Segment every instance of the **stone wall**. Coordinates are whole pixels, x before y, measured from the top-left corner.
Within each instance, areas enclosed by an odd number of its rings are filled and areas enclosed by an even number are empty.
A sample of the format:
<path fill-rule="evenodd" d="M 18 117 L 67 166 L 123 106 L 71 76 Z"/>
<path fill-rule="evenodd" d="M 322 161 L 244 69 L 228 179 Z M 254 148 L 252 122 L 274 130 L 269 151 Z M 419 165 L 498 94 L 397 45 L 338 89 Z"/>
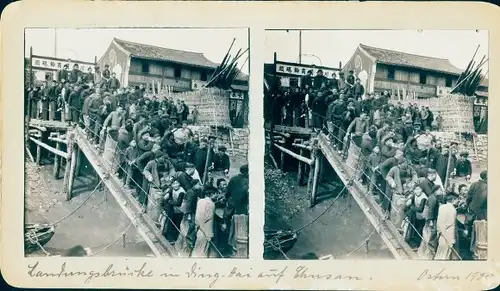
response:
<path fill-rule="evenodd" d="M 452 141 L 456 141 L 459 145 L 459 151 L 465 150 L 469 152 L 470 158 L 471 160 L 475 160 L 479 162 L 487 162 L 488 144 L 488 138 L 487 134 L 482 134 L 476 135 L 473 140 L 472 135 L 463 135 L 459 133 L 449 132 L 432 132 L 432 134 L 442 141 L 444 144 L 449 143 Z M 475 139 L 475 145 L 473 144 Z"/>
<path fill-rule="evenodd" d="M 198 133 L 202 137 L 206 137 L 209 135 L 213 135 L 217 137 L 216 146 L 223 145 L 227 147 L 227 152 L 231 157 L 235 157 L 242 158 L 246 160 L 248 156 L 249 128 L 216 128 L 212 126 L 189 126 L 193 132 Z M 231 134 L 232 136 L 232 144 L 231 141 Z"/>

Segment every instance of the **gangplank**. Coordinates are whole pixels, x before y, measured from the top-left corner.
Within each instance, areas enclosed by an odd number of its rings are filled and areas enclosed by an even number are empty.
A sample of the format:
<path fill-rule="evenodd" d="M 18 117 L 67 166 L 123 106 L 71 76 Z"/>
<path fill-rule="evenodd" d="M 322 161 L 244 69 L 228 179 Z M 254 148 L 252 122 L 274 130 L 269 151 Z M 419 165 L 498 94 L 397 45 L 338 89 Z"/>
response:
<path fill-rule="evenodd" d="M 138 232 L 152 250 L 156 257 L 177 257 L 178 253 L 170 243 L 164 238 L 159 229 L 146 213 L 141 213 L 141 207 L 137 201 L 126 191 L 116 176 L 109 174 L 105 167 L 105 159 L 97 153 L 81 129 L 77 127 L 74 130 L 76 142 L 78 147 L 87 158 L 90 163 L 107 189 L 117 201 L 123 211 L 135 226 Z"/>
<path fill-rule="evenodd" d="M 359 183 L 359 181 L 353 180 L 350 189 L 350 193 L 367 218 L 379 234 L 384 242 L 396 259 L 400 260 L 409 259 L 416 259 L 416 254 L 403 239 L 402 236 L 389 219 L 384 219 L 384 215 L 380 207 L 374 199 L 370 195 L 366 195 L 367 192 L 364 186 Z M 322 153 L 344 184 L 347 184 L 349 179 L 349 171 L 346 165 L 342 160 L 339 154 L 335 151 L 324 133 L 320 133 L 317 138 L 318 140 L 318 145 Z"/>

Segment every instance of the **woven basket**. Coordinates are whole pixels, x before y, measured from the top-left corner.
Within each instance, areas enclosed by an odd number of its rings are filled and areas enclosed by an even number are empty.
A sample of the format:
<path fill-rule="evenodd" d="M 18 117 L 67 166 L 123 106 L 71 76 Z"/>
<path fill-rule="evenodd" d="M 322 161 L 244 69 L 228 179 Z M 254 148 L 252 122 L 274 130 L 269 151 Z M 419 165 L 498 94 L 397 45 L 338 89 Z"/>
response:
<path fill-rule="evenodd" d="M 402 102 L 406 107 L 408 103 L 416 103 L 419 107 L 427 105 L 436 117 L 439 111 L 443 118 L 442 131 L 466 133 L 475 133 L 473 118 L 473 110 L 474 98 L 472 97 L 459 94 L 450 94 L 445 96 L 433 98 L 402 101 Z M 397 100 L 391 102 L 393 103 L 397 102 Z"/>
<path fill-rule="evenodd" d="M 170 93 L 162 92 L 160 98 L 170 98 L 182 100 L 188 105 L 191 112 L 195 104 L 199 112 L 198 123 L 200 125 L 208 126 L 227 127 L 225 128 L 231 127 L 231 122 L 229 114 L 229 108 L 230 90 L 223 90 L 216 88 L 204 88 L 197 91 L 191 91 L 179 93 Z"/>

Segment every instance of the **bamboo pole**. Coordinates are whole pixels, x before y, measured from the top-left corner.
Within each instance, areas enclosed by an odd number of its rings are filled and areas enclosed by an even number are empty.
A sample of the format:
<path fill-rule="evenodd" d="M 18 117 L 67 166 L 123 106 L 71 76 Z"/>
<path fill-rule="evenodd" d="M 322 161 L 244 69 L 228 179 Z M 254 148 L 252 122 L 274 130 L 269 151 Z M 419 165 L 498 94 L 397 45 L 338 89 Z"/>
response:
<path fill-rule="evenodd" d="M 35 138 L 31 137 L 30 136 L 30 140 L 31 140 L 37 144 L 37 156 L 38 154 L 38 150 L 40 147 L 44 148 L 50 152 L 51 152 L 62 157 L 67 158 L 67 153 L 52 147 L 46 144 Z"/>
<path fill-rule="evenodd" d="M 73 186 L 73 182 L 71 181 L 74 177 L 74 176 L 72 172 L 73 156 L 75 140 L 73 132 L 68 132 L 67 135 L 67 142 L 68 140 L 67 149 L 67 153 L 68 155 L 66 163 L 65 170 L 63 186 L 63 192 L 66 193 L 66 200 L 70 201 L 72 192 L 71 186 Z"/>
<path fill-rule="evenodd" d="M 284 151 L 281 151 L 280 154 L 280 168 L 283 172 L 285 168 L 285 155 Z M 286 143 L 286 141 L 285 141 L 282 143 L 283 147 Z M 285 149 L 284 146 L 283 149 Z"/>
<path fill-rule="evenodd" d="M 55 179 L 59 179 L 60 170 L 61 162 L 62 158 L 58 155 L 54 155 L 54 159 L 53 174 Z M 61 146 L 59 142 L 56 142 L 56 149 L 59 151 Z"/>
<path fill-rule="evenodd" d="M 314 159 L 313 157 L 311 158 L 310 159 L 295 153 L 279 145 L 275 144 L 274 143 L 274 147 L 278 148 L 281 151 L 288 154 L 289 155 L 300 161 L 301 161 L 309 165 L 313 165 L 314 163 Z"/>
<path fill-rule="evenodd" d="M 450 172 L 449 174 L 451 163 L 452 151 L 451 146 L 449 149 L 447 165 L 446 169 L 445 178 L 444 186 L 444 190 L 447 191 L 447 189 L 449 182 L 449 178 Z"/>

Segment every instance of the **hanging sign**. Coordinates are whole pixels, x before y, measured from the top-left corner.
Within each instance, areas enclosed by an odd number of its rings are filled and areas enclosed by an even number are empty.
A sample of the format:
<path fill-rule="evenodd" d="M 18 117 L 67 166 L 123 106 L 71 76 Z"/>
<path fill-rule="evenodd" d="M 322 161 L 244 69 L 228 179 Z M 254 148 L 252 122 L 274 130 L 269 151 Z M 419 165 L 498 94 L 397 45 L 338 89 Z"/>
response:
<path fill-rule="evenodd" d="M 69 70 L 72 70 L 74 63 L 78 65 L 80 71 L 87 73 L 89 68 L 91 68 L 93 74 L 96 66 L 92 63 L 84 62 L 69 60 L 59 59 L 44 57 L 37 56 L 33 56 L 31 60 L 31 64 L 32 68 L 40 69 L 57 70 L 62 69 L 65 64 L 69 64 Z"/>
<path fill-rule="evenodd" d="M 328 68 L 319 68 L 311 66 L 299 64 L 288 64 L 276 62 L 276 72 L 279 73 L 295 75 L 300 76 L 306 75 L 309 70 L 312 70 L 313 74 L 311 75 L 314 76 L 318 73 L 316 72 L 321 69 L 323 71 L 323 75 L 328 78 L 332 78 L 332 75 L 335 73 L 337 76 L 339 71 L 338 69 Z"/>

